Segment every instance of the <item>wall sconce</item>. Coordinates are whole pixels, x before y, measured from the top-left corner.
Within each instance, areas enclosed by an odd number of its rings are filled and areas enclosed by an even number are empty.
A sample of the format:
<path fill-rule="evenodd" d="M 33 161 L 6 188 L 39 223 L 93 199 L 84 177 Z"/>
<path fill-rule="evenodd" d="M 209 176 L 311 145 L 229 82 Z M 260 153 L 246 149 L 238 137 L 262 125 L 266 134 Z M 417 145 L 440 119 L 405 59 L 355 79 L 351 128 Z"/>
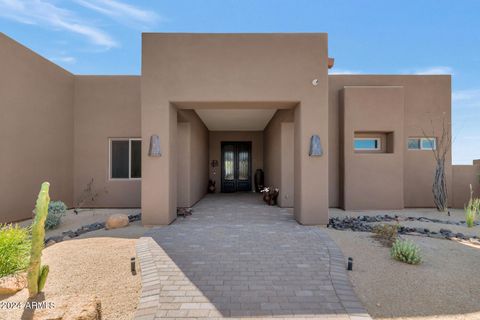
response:
<path fill-rule="evenodd" d="M 218 164 L 218 160 L 212 160 L 210 164 L 212 168 L 212 173 L 214 177 L 216 174 L 216 167 L 218 167 L 219 163 Z"/>
<path fill-rule="evenodd" d="M 148 155 L 152 157 L 160 157 L 161 155 L 160 143 L 158 135 L 152 135 L 150 139 L 150 142 Z"/>
<path fill-rule="evenodd" d="M 312 135 L 311 137 L 309 153 L 309 156 L 322 156 L 323 154 L 323 150 L 321 145 L 320 138 L 318 135 Z"/>

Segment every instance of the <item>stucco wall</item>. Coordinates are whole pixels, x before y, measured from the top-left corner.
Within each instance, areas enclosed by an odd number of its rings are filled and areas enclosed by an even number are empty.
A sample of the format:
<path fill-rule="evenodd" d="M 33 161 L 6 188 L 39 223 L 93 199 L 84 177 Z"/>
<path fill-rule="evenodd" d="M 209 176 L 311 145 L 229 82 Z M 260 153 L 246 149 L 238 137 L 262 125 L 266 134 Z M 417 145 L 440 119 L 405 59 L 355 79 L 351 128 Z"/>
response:
<path fill-rule="evenodd" d="M 453 165 L 453 179 L 452 188 L 450 191 L 449 195 L 452 201 L 453 208 L 463 208 L 468 203 L 470 195 L 470 184 L 472 185 L 473 195 L 474 198 L 480 198 L 480 161 L 476 160 L 473 165 Z"/>
<path fill-rule="evenodd" d="M 177 170 L 177 207 L 189 207 L 190 205 L 190 135 L 190 123 L 186 122 L 178 122 L 177 135 L 177 161 L 178 165 Z"/>
<path fill-rule="evenodd" d="M 0 223 L 30 218 L 42 181 L 50 181 L 50 195 L 52 200 L 62 200 L 68 205 L 72 205 L 73 149 L 73 100 L 74 80 L 73 75 L 45 59 L 0 32 L 0 144 L 2 148 L 0 155 Z"/>
<path fill-rule="evenodd" d="M 407 150 L 407 137 L 422 137 L 422 127 L 428 134 L 432 133 L 430 120 L 432 120 L 435 132 L 440 133 L 444 114 L 447 126 L 451 126 L 451 77 L 447 75 L 418 76 L 414 75 L 329 75 L 329 193 L 329 207 L 339 207 L 341 202 L 340 151 L 342 144 L 339 119 L 340 91 L 344 86 L 402 86 L 404 90 L 405 111 L 404 116 L 404 137 L 402 143 L 404 150 L 404 207 L 433 207 L 433 201 L 431 190 L 435 165 L 432 152 L 427 150 L 419 151 Z M 448 186 L 451 190 L 452 177 L 451 152 L 447 154 L 446 169 Z"/>
<path fill-rule="evenodd" d="M 211 167 L 209 169 L 209 173 L 210 179 L 216 181 L 216 192 L 221 192 L 221 142 L 234 142 L 239 141 L 252 142 L 252 191 L 254 188 L 254 183 L 253 179 L 255 172 L 255 170 L 264 168 L 263 149 L 263 131 L 210 131 L 209 134 L 209 162 L 216 159 L 220 165 L 216 169 L 216 173 L 214 176 Z"/>
<path fill-rule="evenodd" d="M 100 195 L 95 202 L 86 202 L 85 206 L 100 207 L 140 207 L 141 180 L 117 180 L 109 178 L 109 138 L 141 138 L 140 109 L 140 77 L 134 76 L 75 76 L 74 111 L 74 198 L 77 203 L 83 191 L 90 180 L 94 179 L 94 189 L 99 191 Z"/>
<path fill-rule="evenodd" d="M 177 161 L 178 165 L 177 170 L 179 177 L 177 188 L 178 192 L 185 193 L 180 197 L 182 201 L 178 200 L 178 206 L 185 207 L 191 207 L 203 197 L 207 191 L 208 184 L 209 142 L 209 132 L 203 122 L 193 110 L 178 110 L 178 125 L 183 127 L 182 132 L 178 131 L 178 135 L 177 150 L 178 150 Z M 189 177 L 182 183 L 180 179 L 185 175 Z"/>
<path fill-rule="evenodd" d="M 294 201 L 293 187 L 294 181 L 294 161 L 293 157 L 294 133 L 293 128 L 294 114 L 292 109 L 278 110 L 267 125 L 264 131 L 264 142 L 263 146 L 265 181 L 265 186 L 274 186 L 280 189 L 278 200 L 280 207 L 293 207 Z"/>
<path fill-rule="evenodd" d="M 182 108 L 183 102 L 259 102 L 259 108 L 264 108 L 260 102 L 268 101 L 295 102 L 298 106 L 295 113 L 295 211 L 295 218 L 302 224 L 318 224 L 328 222 L 328 157 L 308 157 L 308 151 L 311 134 L 319 134 L 324 140 L 324 146 L 328 151 L 328 80 L 327 75 L 328 51 L 327 34 L 177 34 L 143 33 L 142 38 L 142 138 L 158 133 L 164 147 L 164 156 L 155 159 L 147 157 L 145 149 L 142 164 L 145 176 L 142 180 L 142 209 L 145 224 L 168 224 L 175 218 L 176 196 L 176 172 L 175 153 L 177 108 Z M 311 83 L 314 79 L 318 80 L 317 86 Z"/>
<path fill-rule="evenodd" d="M 343 125 L 343 157 L 339 158 L 343 165 L 343 176 L 341 188 L 344 196 L 341 205 L 345 210 L 366 209 L 400 209 L 404 207 L 403 184 L 404 167 L 403 163 L 404 155 L 403 137 L 404 105 L 404 92 L 403 87 L 378 87 L 348 86 L 343 89 L 342 121 Z M 355 151 L 353 144 L 356 132 L 374 132 L 392 135 L 393 138 L 382 152 L 375 152 Z M 363 137 L 371 134 L 356 134 Z M 385 137 L 384 144 L 388 141 Z"/>

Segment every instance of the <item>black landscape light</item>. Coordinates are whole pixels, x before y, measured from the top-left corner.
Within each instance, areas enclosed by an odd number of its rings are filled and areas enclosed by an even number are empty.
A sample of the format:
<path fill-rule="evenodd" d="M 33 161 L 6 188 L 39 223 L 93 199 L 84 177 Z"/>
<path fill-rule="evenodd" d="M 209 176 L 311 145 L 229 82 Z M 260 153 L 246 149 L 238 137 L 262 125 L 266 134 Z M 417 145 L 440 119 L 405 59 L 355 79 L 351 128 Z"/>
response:
<path fill-rule="evenodd" d="M 349 257 L 348 260 L 347 270 L 350 271 L 354 270 L 353 269 L 353 258 L 351 257 Z"/>
<path fill-rule="evenodd" d="M 133 275 L 136 275 L 136 264 L 135 257 L 132 257 L 131 260 L 131 271 Z"/>

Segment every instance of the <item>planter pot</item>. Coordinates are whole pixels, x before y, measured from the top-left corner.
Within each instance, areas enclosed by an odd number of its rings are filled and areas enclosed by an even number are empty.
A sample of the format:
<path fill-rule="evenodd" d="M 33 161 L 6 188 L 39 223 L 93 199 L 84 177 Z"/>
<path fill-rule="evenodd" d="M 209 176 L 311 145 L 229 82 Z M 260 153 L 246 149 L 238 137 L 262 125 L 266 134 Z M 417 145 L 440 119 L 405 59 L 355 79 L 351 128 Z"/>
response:
<path fill-rule="evenodd" d="M 256 192 L 260 192 L 264 185 L 264 173 L 262 169 L 257 169 L 255 173 L 254 179 L 255 191 Z"/>

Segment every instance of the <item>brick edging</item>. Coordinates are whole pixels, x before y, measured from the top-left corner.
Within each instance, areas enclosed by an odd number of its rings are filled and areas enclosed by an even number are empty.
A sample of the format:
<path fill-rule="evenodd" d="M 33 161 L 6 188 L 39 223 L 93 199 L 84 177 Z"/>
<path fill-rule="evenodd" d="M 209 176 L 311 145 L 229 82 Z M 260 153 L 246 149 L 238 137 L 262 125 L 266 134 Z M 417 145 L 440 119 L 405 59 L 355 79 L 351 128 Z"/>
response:
<path fill-rule="evenodd" d="M 348 315 L 351 319 L 366 320 L 371 320 L 371 317 L 357 296 L 349 279 L 346 269 L 346 260 L 341 250 L 330 236 L 325 232 L 317 227 L 315 227 L 314 231 L 321 239 L 323 243 L 325 243 L 329 254 L 330 262 L 329 274 L 332 282 L 333 287 L 337 296 Z"/>
<path fill-rule="evenodd" d="M 139 320 L 153 320 L 158 310 L 159 304 L 160 281 L 158 271 L 152 253 L 151 247 L 153 240 L 149 237 L 140 237 L 136 243 L 136 252 L 139 263 L 139 272 L 141 275 L 141 283 L 142 285 L 140 298 L 134 319 Z"/>

